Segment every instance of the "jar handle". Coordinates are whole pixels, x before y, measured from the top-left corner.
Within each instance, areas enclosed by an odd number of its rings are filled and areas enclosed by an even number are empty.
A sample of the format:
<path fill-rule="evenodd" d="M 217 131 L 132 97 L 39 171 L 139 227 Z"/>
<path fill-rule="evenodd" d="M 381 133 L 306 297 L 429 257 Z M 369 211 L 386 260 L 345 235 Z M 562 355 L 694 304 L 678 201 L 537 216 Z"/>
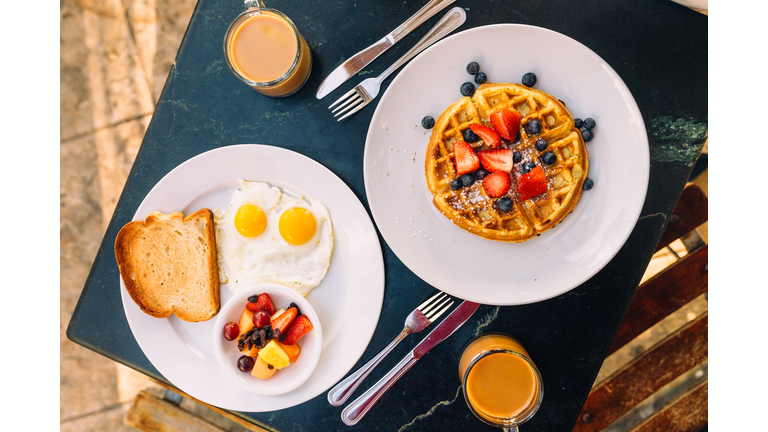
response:
<path fill-rule="evenodd" d="M 262 0 L 244 0 L 244 4 L 246 9 L 257 8 L 264 8 L 265 6 Z"/>

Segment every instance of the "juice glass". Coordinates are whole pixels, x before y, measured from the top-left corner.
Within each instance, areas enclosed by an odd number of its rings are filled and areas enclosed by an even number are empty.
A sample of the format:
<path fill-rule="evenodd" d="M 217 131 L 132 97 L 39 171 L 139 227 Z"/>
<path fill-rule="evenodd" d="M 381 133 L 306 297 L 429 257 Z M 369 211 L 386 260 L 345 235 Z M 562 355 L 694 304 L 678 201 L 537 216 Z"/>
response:
<path fill-rule="evenodd" d="M 459 374 L 466 403 L 475 416 L 488 424 L 502 428 L 506 431 L 517 431 L 519 425 L 530 419 L 538 409 L 543 397 L 543 383 L 540 373 L 519 341 L 504 333 L 488 333 L 471 340 L 463 349 L 459 363 Z"/>
<path fill-rule="evenodd" d="M 258 92 L 267 96 L 276 98 L 289 96 L 299 90 L 308 79 L 312 65 L 311 54 L 307 43 L 294 24 L 287 16 L 276 10 L 268 8 L 259 0 L 245 0 L 246 10 L 237 16 L 229 26 L 224 41 L 224 52 L 227 65 L 235 76 Z"/>

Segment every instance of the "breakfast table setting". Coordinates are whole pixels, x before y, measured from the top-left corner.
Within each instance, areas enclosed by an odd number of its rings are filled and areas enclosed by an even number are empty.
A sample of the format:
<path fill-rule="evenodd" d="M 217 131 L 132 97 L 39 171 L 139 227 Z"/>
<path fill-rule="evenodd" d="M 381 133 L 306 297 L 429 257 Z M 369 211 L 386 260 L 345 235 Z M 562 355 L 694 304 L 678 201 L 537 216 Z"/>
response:
<path fill-rule="evenodd" d="M 436 0 L 310 3 L 292 0 L 198 1 L 132 168 L 67 329 L 67 338 L 187 395 L 268 430 L 421 430 L 572 430 L 627 309 L 707 139 L 707 15 L 671 0 L 531 2 Z M 143 292 L 142 284 L 170 289 L 191 274 L 207 293 L 174 291 L 173 305 L 158 309 L 167 296 Z M 193 248 L 202 259 L 183 261 Z M 151 231 L 173 226 L 165 237 Z"/>

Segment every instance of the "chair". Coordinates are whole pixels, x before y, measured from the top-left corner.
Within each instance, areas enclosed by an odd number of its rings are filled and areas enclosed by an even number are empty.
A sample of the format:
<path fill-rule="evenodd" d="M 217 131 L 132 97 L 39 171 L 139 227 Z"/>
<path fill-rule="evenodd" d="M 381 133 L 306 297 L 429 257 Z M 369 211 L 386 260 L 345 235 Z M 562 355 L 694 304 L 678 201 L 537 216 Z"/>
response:
<path fill-rule="evenodd" d="M 267 430 L 210 405 L 206 404 L 159 382 L 161 389 L 151 388 L 139 392 L 124 418 L 124 424 L 140 431 L 153 432 L 267 432 Z"/>
<path fill-rule="evenodd" d="M 609 431 L 634 431 L 697 432 L 707 429 L 708 401 L 708 315 L 706 311 L 645 350 L 638 356 L 593 387 L 583 407 L 573 432 Z M 694 229 L 707 221 L 707 197 L 698 185 L 688 182 L 670 218 L 656 250 L 667 248 L 679 238 L 685 246 L 686 254 L 671 265 L 641 284 L 636 291 L 609 351 L 610 356 L 655 325 L 690 302 L 707 293 L 708 285 L 708 247 Z"/>

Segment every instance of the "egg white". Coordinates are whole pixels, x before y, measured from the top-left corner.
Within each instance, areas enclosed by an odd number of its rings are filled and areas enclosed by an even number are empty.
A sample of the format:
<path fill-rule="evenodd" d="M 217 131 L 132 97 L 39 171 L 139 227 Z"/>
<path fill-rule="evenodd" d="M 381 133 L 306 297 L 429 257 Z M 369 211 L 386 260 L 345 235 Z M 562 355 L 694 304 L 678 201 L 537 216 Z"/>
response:
<path fill-rule="evenodd" d="M 314 199 L 305 200 L 294 198 L 284 193 L 278 188 L 265 183 L 242 180 L 240 189 L 233 194 L 228 210 L 214 209 L 214 213 L 220 280 L 228 286 L 231 291 L 237 292 L 246 287 L 257 284 L 272 283 L 279 284 L 293 289 L 305 296 L 314 288 L 321 283 L 329 267 L 333 248 L 333 230 L 329 212 L 321 201 Z M 279 219 L 284 212 L 295 207 L 301 207 L 310 211 L 314 216 L 316 225 L 313 237 L 303 244 L 295 245 L 286 242 L 279 233 Z M 261 235 L 254 237 L 244 237 L 234 227 L 234 218 L 240 206 L 251 203 L 260 207 L 267 217 L 267 227 Z"/>

